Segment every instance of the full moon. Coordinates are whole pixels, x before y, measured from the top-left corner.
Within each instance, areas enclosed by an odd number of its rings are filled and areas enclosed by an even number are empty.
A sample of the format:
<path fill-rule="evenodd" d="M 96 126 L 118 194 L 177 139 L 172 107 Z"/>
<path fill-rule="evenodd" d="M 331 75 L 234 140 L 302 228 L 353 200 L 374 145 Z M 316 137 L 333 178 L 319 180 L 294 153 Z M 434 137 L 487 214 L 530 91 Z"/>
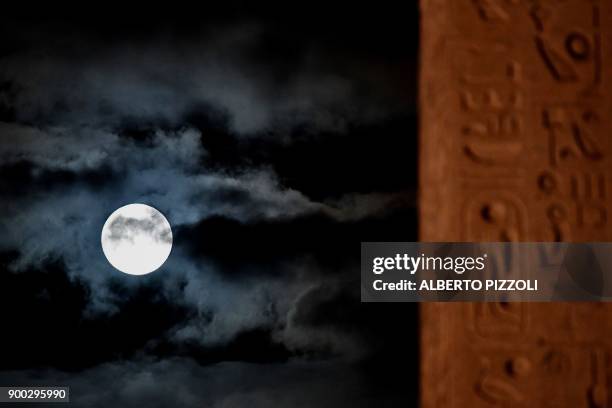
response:
<path fill-rule="evenodd" d="M 172 247 L 173 238 L 170 224 L 161 212 L 150 206 L 143 204 L 129 204 L 118 209 L 111 214 L 104 224 L 101 235 L 101 243 L 104 254 L 111 265 L 120 271 L 132 275 L 143 275 L 153 272 L 162 266 L 170 254 Z"/>

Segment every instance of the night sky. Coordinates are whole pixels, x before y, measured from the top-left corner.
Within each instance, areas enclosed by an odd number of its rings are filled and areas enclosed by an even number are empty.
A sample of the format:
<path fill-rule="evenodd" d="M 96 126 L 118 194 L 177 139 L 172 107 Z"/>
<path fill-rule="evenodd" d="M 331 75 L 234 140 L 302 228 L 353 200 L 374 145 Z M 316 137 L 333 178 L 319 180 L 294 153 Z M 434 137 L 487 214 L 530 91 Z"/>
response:
<path fill-rule="evenodd" d="M 143 7 L 85 3 L 78 9 L 25 10 L 0 16 L 0 385 L 70 385 L 72 407 L 413 407 L 418 399 L 418 339 L 416 307 L 410 304 L 361 304 L 360 299 L 360 241 L 417 241 L 416 202 L 418 2 L 370 2 L 365 5 L 307 1 L 270 3 L 222 1 L 213 6 L 184 7 L 176 3 Z M 116 208 L 136 201 L 158 208 L 172 224 L 175 245 L 167 262 L 155 273 L 137 278 L 117 272 L 106 260 L 100 246 L 101 227 Z"/>

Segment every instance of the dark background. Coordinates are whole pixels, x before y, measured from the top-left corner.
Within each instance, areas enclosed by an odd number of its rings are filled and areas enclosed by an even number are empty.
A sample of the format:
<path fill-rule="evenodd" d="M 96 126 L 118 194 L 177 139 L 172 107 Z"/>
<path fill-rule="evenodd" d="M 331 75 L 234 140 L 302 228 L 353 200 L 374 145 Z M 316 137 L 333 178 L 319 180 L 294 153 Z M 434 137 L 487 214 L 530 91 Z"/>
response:
<path fill-rule="evenodd" d="M 71 400 L 75 406 L 273 406 L 411 406 L 418 401 L 418 340 L 416 307 L 408 304 L 361 304 L 359 297 L 359 250 L 361 241 L 417 241 L 415 197 L 417 137 L 416 83 L 418 16 L 416 4 L 311 2 L 244 3 L 228 1 L 194 8 L 171 3 L 162 6 L 88 5 L 75 8 L 25 9 L 4 13 L 0 25 L 0 222 L 0 320 L 3 326 L 0 353 L 0 385 L 71 385 Z M 161 210 L 173 224 L 174 248 L 167 265 L 152 275 L 136 278 L 120 274 L 106 263 L 98 245 L 102 222 L 115 208 L 131 202 L 145 202 Z"/>

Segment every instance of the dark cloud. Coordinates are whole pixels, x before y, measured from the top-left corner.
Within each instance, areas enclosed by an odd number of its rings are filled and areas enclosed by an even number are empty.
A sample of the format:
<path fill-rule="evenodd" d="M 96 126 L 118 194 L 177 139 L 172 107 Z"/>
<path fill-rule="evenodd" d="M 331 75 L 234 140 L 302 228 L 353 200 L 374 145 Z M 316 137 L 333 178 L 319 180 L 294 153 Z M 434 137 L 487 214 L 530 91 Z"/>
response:
<path fill-rule="evenodd" d="M 263 136 L 286 139 L 297 126 L 313 134 L 322 130 L 345 133 L 350 125 L 371 123 L 410 108 L 410 101 L 403 98 L 406 93 L 394 88 L 386 78 L 397 73 L 353 58 L 353 63 L 330 70 L 328 51 L 309 44 L 297 44 L 294 61 L 260 61 L 255 56 L 271 37 L 264 24 L 247 22 L 195 35 L 178 43 L 167 37 L 154 36 L 147 41 L 130 39 L 126 41 L 98 44 L 94 53 L 81 36 L 59 35 L 54 45 L 38 44 L 35 38 L 21 53 L 13 53 L 0 64 L 0 77 L 6 84 L 3 99 L 10 100 L 17 122 L 51 125 L 74 124 L 99 127 L 119 126 L 127 122 L 138 123 L 140 127 L 183 126 L 195 111 L 211 106 L 225 117 L 229 133 L 241 136 Z"/>
<path fill-rule="evenodd" d="M 334 274 L 347 266 L 356 267 L 359 259 L 352 256 L 362 242 L 386 240 L 416 240 L 414 221 L 416 209 L 407 205 L 408 198 L 396 197 L 396 208 L 390 202 L 385 206 L 386 214 L 379 214 L 374 218 L 361 218 L 345 220 L 339 220 L 323 213 L 307 214 L 289 219 L 257 220 L 245 223 L 235 220 L 218 216 L 204 219 L 196 224 L 183 227 L 177 231 L 176 246 L 187 248 L 192 256 L 210 259 L 224 275 L 231 279 L 243 279 L 249 276 L 255 276 L 259 273 L 266 275 L 283 272 L 280 266 L 296 260 L 310 259 L 327 268 L 326 273 Z M 252 267 L 245 271 L 239 266 L 246 263 Z"/>
<path fill-rule="evenodd" d="M 227 362 L 212 366 L 200 366 L 187 359 L 170 359 L 161 361 L 127 361 L 104 364 L 77 374 L 58 372 L 53 370 L 37 371 L 31 370 L 0 373 L 0 382 L 9 379 L 20 383 L 45 384 L 52 378 L 55 384 L 71 384 L 70 399 L 74 406 L 101 407 L 116 406 L 127 407 L 186 407 L 201 406 L 215 408 L 244 407 L 335 407 L 347 405 L 352 407 L 391 406 L 399 399 L 410 400 L 412 396 L 408 388 L 397 394 L 388 394 L 383 387 L 367 386 L 368 380 L 357 366 L 332 361 L 313 363 L 296 361 L 288 364 L 252 364 Z"/>
<path fill-rule="evenodd" d="M 298 292 L 290 293 L 292 283 L 279 281 L 284 292 L 267 291 L 269 295 L 253 299 L 234 297 L 216 305 L 212 302 L 200 304 L 200 310 L 194 310 L 193 305 L 177 302 L 176 295 L 194 282 L 180 281 L 171 294 L 162 275 L 134 284 L 117 277 L 109 282 L 118 312 L 105 316 L 84 317 L 80 312 L 87 306 L 91 293 L 83 283 L 68 278 L 60 261 L 50 260 L 42 267 L 15 274 L 3 269 L 1 277 L 2 299 L 0 316 L 19 336 L 4 337 L 0 368 L 13 370 L 31 367 L 49 366 L 71 371 L 78 371 L 116 358 L 129 359 L 144 355 L 166 358 L 179 356 L 191 358 L 205 365 L 226 361 L 241 361 L 263 363 L 280 362 L 306 357 L 317 360 L 333 357 L 345 361 L 377 361 L 391 343 L 407 349 L 397 364 L 415 364 L 416 344 L 412 329 L 408 325 L 396 326 L 397 320 L 413 319 L 416 309 L 411 304 L 382 309 L 359 303 L 359 280 L 353 273 L 344 273 L 334 278 L 318 279 L 309 278 Z M 3 268 L 16 256 L 5 254 Z M 230 290 L 217 285 L 214 289 L 224 295 Z M 235 314 L 236 310 L 249 312 L 244 318 Z M 237 300 L 244 304 L 238 309 L 230 303 Z M 246 279 L 242 284 L 251 285 L 253 281 Z M 85 345 L 95 344 L 95 352 Z M 259 279 L 258 286 L 266 287 Z"/>

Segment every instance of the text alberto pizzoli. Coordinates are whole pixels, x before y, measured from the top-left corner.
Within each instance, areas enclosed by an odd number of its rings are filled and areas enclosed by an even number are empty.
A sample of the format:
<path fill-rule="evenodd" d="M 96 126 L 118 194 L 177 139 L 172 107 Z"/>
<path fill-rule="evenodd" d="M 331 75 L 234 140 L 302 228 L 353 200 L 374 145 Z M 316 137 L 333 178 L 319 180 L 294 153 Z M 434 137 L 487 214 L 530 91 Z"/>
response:
<path fill-rule="evenodd" d="M 373 280 L 373 289 L 377 291 L 466 291 L 478 291 L 482 290 L 491 291 L 538 291 L 538 280 L 487 279 L 483 280 L 473 279 L 424 279 L 418 283 L 412 280 L 404 279 L 394 282 L 385 282 L 381 279 Z M 404 254 L 396 254 L 395 257 L 374 257 L 372 270 L 374 274 L 379 275 L 389 270 L 398 270 L 405 271 L 413 275 L 418 271 L 452 271 L 459 275 L 467 271 L 483 271 L 486 267 L 487 254 L 480 257 L 435 257 L 422 255 L 415 257 Z"/>

